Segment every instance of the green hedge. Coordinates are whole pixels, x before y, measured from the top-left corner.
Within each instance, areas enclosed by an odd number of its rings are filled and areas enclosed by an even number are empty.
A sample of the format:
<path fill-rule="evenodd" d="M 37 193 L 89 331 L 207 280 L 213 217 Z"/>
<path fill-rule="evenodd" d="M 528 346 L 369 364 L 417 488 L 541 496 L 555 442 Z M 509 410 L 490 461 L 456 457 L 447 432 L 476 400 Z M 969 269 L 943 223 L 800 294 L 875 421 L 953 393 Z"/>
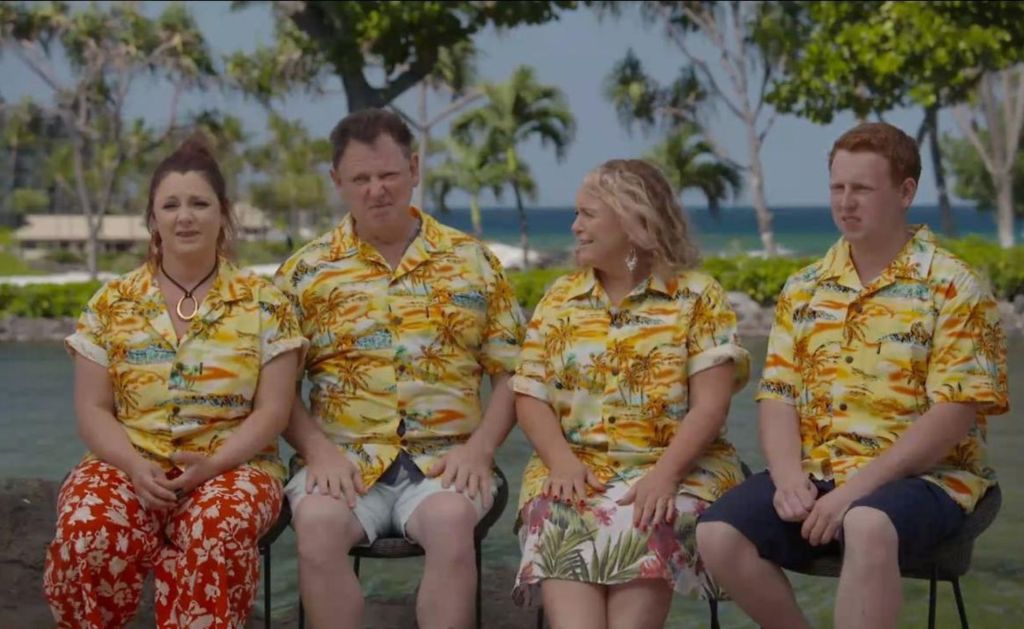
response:
<path fill-rule="evenodd" d="M 87 282 L 60 284 L 35 284 L 23 286 L 16 286 L 8 284 L 0 284 L 0 317 L 14 316 L 40 318 L 77 317 L 86 303 L 99 287 L 102 282 L 93 281 Z"/>
<path fill-rule="evenodd" d="M 944 241 L 943 245 L 989 279 L 993 293 L 1000 299 L 1011 300 L 1016 296 L 1024 294 L 1024 246 L 1019 245 L 1009 249 L 1002 249 L 995 244 L 978 236 L 969 236 L 961 239 Z"/>
<path fill-rule="evenodd" d="M 773 303 L 789 275 L 810 262 L 809 258 L 800 259 L 778 258 L 764 259 L 745 256 L 712 257 L 704 260 L 703 269 L 717 279 L 727 291 L 742 291 L 759 303 L 767 305 Z M 20 287 L 0 283 L 0 317 L 13 316 L 53 318 L 64 316 L 77 317 L 82 307 L 99 286 L 98 282 L 67 284 L 39 284 Z M 988 278 L 997 297 L 1008 301 L 1024 293 L 1024 245 L 1004 251 L 995 244 L 975 236 L 943 243 Z M 519 302 L 526 308 L 532 310 L 545 291 L 556 278 L 571 271 L 565 268 L 552 268 L 509 273 Z"/>

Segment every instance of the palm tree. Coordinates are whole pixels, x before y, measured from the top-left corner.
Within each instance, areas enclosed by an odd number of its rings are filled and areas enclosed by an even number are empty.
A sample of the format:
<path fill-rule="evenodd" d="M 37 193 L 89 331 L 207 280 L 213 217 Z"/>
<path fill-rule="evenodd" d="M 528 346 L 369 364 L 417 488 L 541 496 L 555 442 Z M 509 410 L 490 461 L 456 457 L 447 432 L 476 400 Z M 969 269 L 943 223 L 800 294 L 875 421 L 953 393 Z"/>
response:
<path fill-rule="evenodd" d="M 250 149 L 247 153 L 247 157 L 254 170 L 264 176 L 262 181 L 254 182 L 250 188 L 251 196 L 256 204 L 271 210 L 285 211 L 287 215 L 289 249 L 293 249 L 305 217 L 311 212 L 322 211 L 327 203 L 327 187 L 322 169 L 330 163 L 330 144 L 325 140 L 312 139 L 301 121 L 290 121 L 272 112 L 268 121 L 270 136 L 267 143 Z"/>
<path fill-rule="evenodd" d="M 415 192 L 414 204 L 423 211 L 431 157 L 433 153 L 431 133 L 436 126 L 465 107 L 483 97 L 482 91 L 476 86 L 477 74 L 475 62 L 477 51 L 472 41 L 464 41 L 450 48 L 440 48 L 437 62 L 432 72 L 419 82 L 417 113 L 415 120 L 395 105 L 392 109 L 402 116 L 417 134 L 420 163 L 420 183 Z M 428 114 L 427 98 L 431 92 L 449 95 L 449 102 L 443 109 L 432 116 Z"/>
<path fill-rule="evenodd" d="M 511 186 L 515 198 L 520 221 L 521 242 L 524 258 L 524 268 L 528 267 L 528 227 L 522 196 L 531 192 L 532 179 L 518 152 L 519 145 L 535 137 L 540 139 L 542 146 L 552 145 L 559 160 L 564 159 L 566 150 L 575 135 L 575 120 L 559 87 L 538 84 L 533 68 L 520 65 L 506 82 L 499 84 L 486 84 L 481 87 L 488 100 L 486 105 L 464 113 L 452 123 L 453 135 L 464 139 L 478 137 L 485 148 L 488 161 L 501 164 L 504 174 L 504 185 Z"/>
<path fill-rule="evenodd" d="M 458 139 L 450 138 L 443 143 L 446 160 L 428 173 L 424 183 L 431 193 L 438 208 L 442 211 L 448 211 L 446 200 L 449 193 L 456 189 L 465 191 L 470 197 L 470 211 L 474 234 L 478 238 L 482 238 L 483 232 L 479 200 L 480 193 L 489 187 L 497 196 L 503 183 L 503 173 L 498 166 L 488 160 L 483 147 Z"/>
<path fill-rule="evenodd" d="M 688 189 L 699 189 L 706 197 L 710 213 L 717 217 L 719 212 L 721 201 L 730 196 L 734 197 L 740 192 L 742 179 L 738 166 L 730 161 L 717 157 L 711 147 L 703 138 L 699 127 L 693 123 L 683 123 L 677 127 L 660 143 L 651 150 L 647 157 L 661 168 L 679 194 Z"/>

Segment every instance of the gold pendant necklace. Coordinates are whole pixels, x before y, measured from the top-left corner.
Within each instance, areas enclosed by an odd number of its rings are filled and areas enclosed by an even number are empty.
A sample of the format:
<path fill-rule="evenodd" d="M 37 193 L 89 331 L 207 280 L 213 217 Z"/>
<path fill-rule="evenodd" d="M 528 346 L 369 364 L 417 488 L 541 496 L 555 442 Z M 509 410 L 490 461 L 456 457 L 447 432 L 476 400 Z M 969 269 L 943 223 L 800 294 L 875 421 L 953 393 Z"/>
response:
<path fill-rule="evenodd" d="M 168 274 L 163 266 L 163 262 L 161 259 L 160 266 L 161 270 L 165 277 L 176 286 L 183 291 L 183 295 L 178 301 L 175 307 L 175 311 L 179 318 L 185 321 L 190 321 L 197 315 L 201 303 L 194 297 L 194 291 L 216 273 L 218 266 L 218 262 L 216 262 L 210 272 L 191 289 L 187 289 Z M 191 300 L 193 304 L 193 311 L 186 316 L 182 311 L 182 306 L 186 300 Z"/>

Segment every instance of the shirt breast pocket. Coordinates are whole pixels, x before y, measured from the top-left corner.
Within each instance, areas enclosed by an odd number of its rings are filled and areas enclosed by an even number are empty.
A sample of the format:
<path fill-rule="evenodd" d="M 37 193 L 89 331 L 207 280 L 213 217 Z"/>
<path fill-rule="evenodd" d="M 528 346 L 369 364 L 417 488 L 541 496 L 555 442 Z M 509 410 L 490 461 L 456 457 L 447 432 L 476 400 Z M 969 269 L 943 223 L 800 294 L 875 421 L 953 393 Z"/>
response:
<path fill-rule="evenodd" d="M 440 305 L 440 318 L 433 321 L 436 337 L 443 346 L 456 347 L 466 351 L 474 352 L 479 348 L 483 340 L 487 309 L 487 300 L 484 292 L 474 287 L 452 292 Z"/>
<path fill-rule="evenodd" d="M 914 408 L 917 413 L 923 412 L 926 398 L 926 384 L 935 323 L 935 316 L 929 313 L 922 313 L 906 322 L 887 326 L 888 332 L 880 336 L 876 342 L 875 354 L 877 375 L 886 379 L 890 391 L 895 395 L 912 395 L 914 399 Z"/>

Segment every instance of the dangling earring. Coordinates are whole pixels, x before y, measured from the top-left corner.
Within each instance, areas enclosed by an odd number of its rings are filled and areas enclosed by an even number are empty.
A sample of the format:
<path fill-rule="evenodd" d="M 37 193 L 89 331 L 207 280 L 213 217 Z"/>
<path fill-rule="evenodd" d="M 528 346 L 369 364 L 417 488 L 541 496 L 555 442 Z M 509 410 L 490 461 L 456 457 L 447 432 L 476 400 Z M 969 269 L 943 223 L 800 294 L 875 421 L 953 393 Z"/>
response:
<path fill-rule="evenodd" d="M 636 249 L 634 246 L 630 251 L 625 259 L 625 263 L 627 270 L 631 273 L 635 271 L 638 265 L 638 258 Z"/>

